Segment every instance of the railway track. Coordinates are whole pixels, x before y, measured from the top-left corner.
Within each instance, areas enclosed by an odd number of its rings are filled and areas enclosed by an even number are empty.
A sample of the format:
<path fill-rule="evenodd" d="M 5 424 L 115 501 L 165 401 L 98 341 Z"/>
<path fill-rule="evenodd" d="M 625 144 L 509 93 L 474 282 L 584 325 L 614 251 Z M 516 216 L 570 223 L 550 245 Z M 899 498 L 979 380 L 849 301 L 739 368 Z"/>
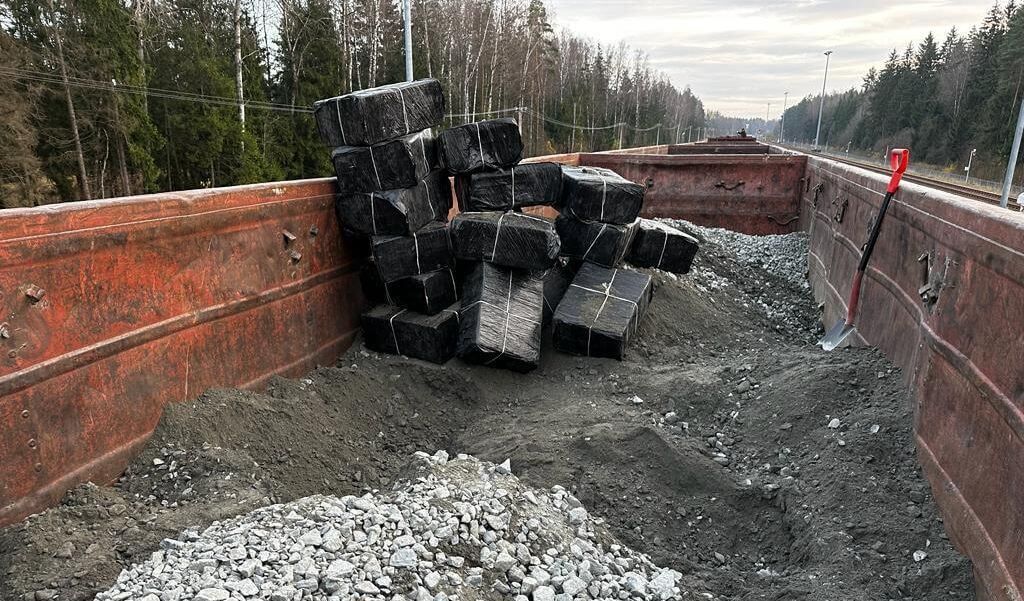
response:
<path fill-rule="evenodd" d="M 916 174 L 909 171 L 903 176 L 903 180 L 993 205 L 999 206 L 1000 194 L 984 190 Z M 857 167 L 885 175 L 889 175 L 891 170 L 879 165 L 829 154 L 800 149 L 792 148 L 792 150 L 806 154 L 820 157 Z M 1021 207 L 1012 197 L 1007 205 L 1010 210 L 1019 211 Z"/>

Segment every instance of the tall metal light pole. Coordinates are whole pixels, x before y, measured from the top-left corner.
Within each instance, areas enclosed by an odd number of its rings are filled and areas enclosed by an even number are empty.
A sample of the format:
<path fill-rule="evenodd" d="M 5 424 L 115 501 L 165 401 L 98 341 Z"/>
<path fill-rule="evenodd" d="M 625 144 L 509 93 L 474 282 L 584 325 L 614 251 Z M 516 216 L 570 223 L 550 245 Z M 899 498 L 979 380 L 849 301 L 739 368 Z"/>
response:
<path fill-rule="evenodd" d="M 765 129 L 764 127 L 765 135 L 767 138 L 768 130 L 768 124 L 770 117 L 770 111 L 771 103 L 769 102 L 768 101 L 767 106 L 765 124 Z"/>
<path fill-rule="evenodd" d="M 403 0 L 404 37 L 405 70 L 406 80 L 411 82 L 414 78 L 413 71 L 412 43 L 411 20 L 411 8 L 412 0 Z"/>
<path fill-rule="evenodd" d="M 820 101 L 818 121 L 814 144 L 814 148 L 817 150 L 818 148 L 823 111 L 823 108 L 825 96 L 825 92 L 830 56 L 833 52 L 832 49 L 824 52 L 826 59 L 826 64 L 824 73 L 821 97 Z"/>
<path fill-rule="evenodd" d="M 970 172 L 973 160 L 973 158 L 977 152 L 976 148 L 971 151 L 969 156 L 969 160 L 967 165 L 965 168 L 966 174 L 965 179 L 965 183 L 968 183 L 969 181 Z"/>
<path fill-rule="evenodd" d="M 1005 208 L 1008 206 L 1008 199 L 1013 180 L 1014 172 L 1017 161 L 1022 138 L 1024 134 L 1024 102 L 1022 102 L 1020 109 L 1010 156 L 1007 166 L 1000 201 L 1000 207 Z"/>
<path fill-rule="evenodd" d="M 784 104 L 781 119 L 780 132 L 779 139 L 779 143 L 784 143 L 784 134 L 785 116 L 788 98 L 788 91 L 784 91 Z"/>

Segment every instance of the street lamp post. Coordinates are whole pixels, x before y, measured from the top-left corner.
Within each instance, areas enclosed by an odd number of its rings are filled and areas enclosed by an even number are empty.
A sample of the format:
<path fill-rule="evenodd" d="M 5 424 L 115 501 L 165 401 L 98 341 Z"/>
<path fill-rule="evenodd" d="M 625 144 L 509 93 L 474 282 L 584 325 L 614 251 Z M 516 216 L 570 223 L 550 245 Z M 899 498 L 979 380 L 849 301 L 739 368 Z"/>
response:
<path fill-rule="evenodd" d="M 413 72 L 412 42 L 411 21 L 411 8 L 412 0 L 403 0 L 404 40 L 405 75 L 407 81 L 412 81 L 414 77 Z"/>
<path fill-rule="evenodd" d="M 969 160 L 967 165 L 965 168 L 966 173 L 965 178 L 965 184 L 969 182 L 970 172 L 973 160 L 973 158 L 977 152 L 976 148 L 971 151 L 969 156 Z"/>
<path fill-rule="evenodd" d="M 770 117 L 770 113 L 771 103 L 769 102 L 768 101 L 767 106 L 765 123 L 765 127 L 764 129 L 766 138 L 768 134 L 768 125 Z"/>
<path fill-rule="evenodd" d="M 825 96 L 825 92 L 830 56 L 833 52 L 832 49 L 824 52 L 826 58 L 826 62 L 823 80 L 822 90 L 819 108 L 819 113 L 815 138 L 814 147 L 816 151 L 818 148 L 823 111 L 823 108 Z"/>
<path fill-rule="evenodd" d="M 788 90 L 784 94 L 784 104 L 781 119 L 779 140 L 779 143 L 784 143 L 784 136 L 785 116 L 788 99 Z"/>

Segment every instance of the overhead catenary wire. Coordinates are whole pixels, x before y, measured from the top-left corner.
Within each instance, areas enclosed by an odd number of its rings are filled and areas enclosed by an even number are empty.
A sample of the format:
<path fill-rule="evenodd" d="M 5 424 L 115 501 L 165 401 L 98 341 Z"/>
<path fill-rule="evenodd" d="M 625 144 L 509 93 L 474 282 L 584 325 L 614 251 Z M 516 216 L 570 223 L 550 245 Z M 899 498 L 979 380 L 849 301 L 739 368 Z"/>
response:
<path fill-rule="evenodd" d="M 67 84 L 78 88 L 149 96 L 150 97 L 228 107 L 238 107 L 238 99 L 233 97 L 131 85 L 69 76 Z M 667 131 L 678 131 L 682 125 L 666 127 L 659 123 L 646 127 L 637 127 L 625 122 L 621 122 L 600 126 L 589 126 L 571 123 L 550 117 L 535 109 L 528 107 L 513 107 L 504 109 L 444 115 L 447 120 L 464 119 L 514 113 L 530 114 L 547 123 L 580 131 L 599 131 L 620 128 L 631 130 L 635 132 L 647 132 L 661 128 Z M 7 78 L 60 86 L 64 85 L 64 81 L 56 74 L 4 66 L 0 66 L 0 78 Z M 309 107 L 264 101 L 244 100 L 245 107 L 250 108 L 284 112 L 313 113 L 313 109 Z"/>

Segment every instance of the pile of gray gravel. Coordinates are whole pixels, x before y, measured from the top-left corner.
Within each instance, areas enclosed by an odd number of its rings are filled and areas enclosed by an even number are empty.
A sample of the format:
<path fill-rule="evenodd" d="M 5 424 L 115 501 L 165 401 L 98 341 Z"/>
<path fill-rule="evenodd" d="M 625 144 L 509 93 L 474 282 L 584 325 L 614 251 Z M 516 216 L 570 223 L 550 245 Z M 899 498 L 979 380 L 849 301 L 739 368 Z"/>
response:
<path fill-rule="evenodd" d="M 739 294 L 747 304 L 766 317 L 779 330 L 800 337 L 816 338 L 819 331 L 819 314 L 813 303 L 807 276 L 808 271 L 809 237 L 804 231 L 778 235 L 750 235 L 719 228 L 702 227 L 683 220 L 661 220 L 694 236 L 701 242 L 701 249 L 693 268 L 693 278 L 697 287 L 707 292 L 724 291 Z M 732 263 L 727 269 L 725 262 Z"/>
<path fill-rule="evenodd" d="M 452 461 L 441 451 L 432 456 L 420 452 L 391 492 L 354 497 L 311 496 L 291 503 L 269 506 L 210 526 L 204 532 L 186 531 L 177 539 L 166 539 L 149 560 L 122 571 L 115 586 L 95 598 L 100 601 L 139 599 L 146 601 L 221 601 L 229 599 L 438 601 L 471 600 L 562 601 L 589 599 L 662 601 L 680 597 L 678 572 L 657 567 L 645 556 L 617 543 L 600 520 L 593 518 L 575 497 L 558 485 L 547 491 L 531 489 L 510 473 L 508 462 L 498 467 L 461 454 Z"/>

